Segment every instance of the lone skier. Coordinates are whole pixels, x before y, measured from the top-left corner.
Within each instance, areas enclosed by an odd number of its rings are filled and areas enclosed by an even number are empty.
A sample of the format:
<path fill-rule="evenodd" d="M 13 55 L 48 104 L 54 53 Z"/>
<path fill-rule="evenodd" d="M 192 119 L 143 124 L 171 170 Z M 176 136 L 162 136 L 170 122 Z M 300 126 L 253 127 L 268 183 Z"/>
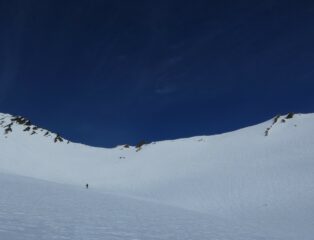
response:
<path fill-rule="evenodd" d="M 88 184 L 85 185 L 86 187 L 87 190 L 89 187 L 89 185 Z"/>

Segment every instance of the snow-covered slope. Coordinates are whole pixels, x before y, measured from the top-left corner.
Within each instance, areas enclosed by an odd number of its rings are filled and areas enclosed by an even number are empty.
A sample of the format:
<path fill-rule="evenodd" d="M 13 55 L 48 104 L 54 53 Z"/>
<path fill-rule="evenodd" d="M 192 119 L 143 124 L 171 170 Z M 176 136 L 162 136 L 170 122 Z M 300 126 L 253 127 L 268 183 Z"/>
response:
<path fill-rule="evenodd" d="M 6 187 L 0 188 L 0 240 L 35 240 L 42 239 L 46 240 L 59 239 L 92 240 L 96 239 L 121 240 L 131 239 L 154 240 L 164 239 L 175 240 L 207 239 L 242 240 L 260 239 L 263 235 L 254 232 L 248 227 L 228 223 L 224 220 L 204 214 L 137 200 L 70 186 L 55 184 L 39 180 L 5 174 L 0 174 L 0 183 Z M 276 239 L 271 236 L 267 239 Z"/>
<path fill-rule="evenodd" d="M 51 133 L 51 132 L 45 129 L 41 128 L 38 127 L 32 124 L 31 121 L 21 116 L 13 116 L 9 114 L 1 114 L 0 112 L 0 128 L 3 128 L 3 134 L 7 136 L 4 137 L 7 138 L 13 131 L 14 129 L 14 135 L 16 135 L 15 131 L 19 133 L 17 134 L 27 135 L 31 135 L 29 136 L 36 135 L 43 136 L 53 140 L 53 142 L 57 143 L 58 142 L 62 142 L 66 141 L 68 143 L 70 142 L 64 139 L 58 134 Z"/>
<path fill-rule="evenodd" d="M 0 117 L 0 130 L 3 129 L 0 135 L 0 172 L 14 174 L 76 186 L 82 186 L 88 182 L 94 191 L 110 193 L 116 196 L 155 202 L 151 204 L 163 204 L 223 219 L 227 222 L 251 227 L 256 232 L 264 234 L 266 240 L 271 236 L 281 239 L 311 239 L 314 234 L 314 126 L 314 114 L 303 114 L 280 116 L 261 124 L 225 134 L 151 143 L 138 148 L 134 147 L 122 146 L 111 149 L 96 148 L 80 144 L 69 142 L 58 135 L 49 132 L 50 137 L 34 125 L 37 135 L 25 130 L 26 126 L 25 121 L 3 113 Z"/>

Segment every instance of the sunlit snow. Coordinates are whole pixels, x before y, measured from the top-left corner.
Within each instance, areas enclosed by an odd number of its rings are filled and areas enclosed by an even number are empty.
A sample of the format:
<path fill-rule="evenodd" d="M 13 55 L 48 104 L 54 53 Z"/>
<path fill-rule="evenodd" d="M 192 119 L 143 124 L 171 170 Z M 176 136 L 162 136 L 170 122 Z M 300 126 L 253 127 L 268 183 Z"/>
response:
<path fill-rule="evenodd" d="M 45 130 L 35 127 L 36 134 L 25 130 L 26 126 L 15 122 L 11 125 L 12 131 L 4 132 L 13 117 L 7 114 L 0 114 L 0 208 L 0 239 L 172 239 L 278 239 L 282 240 L 297 239 L 308 240 L 314 238 L 314 114 L 297 114 L 290 118 L 282 116 L 251 127 L 220 135 L 197 137 L 152 143 L 144 145 L 140 148 L 119 146 L 112 149 L 105 149 L 92 147 L 66 141 L 54 141 L 57 135 L 51 133 L 45 136 Z M 87 182 L 91 188 L 84 189 Z"/>

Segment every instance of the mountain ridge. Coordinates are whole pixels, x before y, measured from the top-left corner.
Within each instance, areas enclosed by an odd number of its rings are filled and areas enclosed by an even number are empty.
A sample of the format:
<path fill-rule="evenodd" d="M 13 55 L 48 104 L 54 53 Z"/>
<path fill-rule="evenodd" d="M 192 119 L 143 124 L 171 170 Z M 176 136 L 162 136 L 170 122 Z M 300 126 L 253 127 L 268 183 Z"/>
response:
<path fill-rule="evenodd" d="M 0 173 L 13 174 L 83 188 L 87 182 L 92 190 L 119 196 L 125 196 L 144 200 L 210 215 L 247 225 L 253 224 L 263 232 L 279 232 L 283 239 L 306 239 L 311 240 L 314 233 L 312 225 L 314 221 L 314 159 L 314 114 L 295 114 L 291 118 L 286 115 L 269 120 L 259 124 L 223 134 L 208 136 L 200 136 L 182 139 L 161 141 L 143 145 L 140 151 L 134 147 L 98 148 L 76 143 L 55 142 L 50 138 L 37 134 L 32 135 L 24 131 L 26 119 L 18 119 L 25 124 L 13 124 L 13 131 L 6 134 L 4 127 L 0 139 Z M 265 137 L 265 132 L 269 127 L 268 133 Z"/>
<path fill-rule="evenodd" d="M 138 151 L 141 150 L 144 145 L 151 144 L 155 144 L 156 142 L 171 141 L 175 141 L 183 139 L 195 138 L 205 136 L 213 136 L 226 134 L 241 130 L 248 127 L 245 127 L 222 133 L 211 135 L 206 135 L 187 137 L 175 139 L 169 139 L 157 141 L 149 142 L 144 141 L 140 141 L 133 146 L 129 144 L 121 144 L 114 147 L 109 148 L 103 147 L 97 147 L 89 145 L 83 143 L 73 142 L 64 138 L 60 134 L 52 132 L 46 129 L 33 124 L 30 120 L 22 116 L 18 115 L 13 115 L 6 113 L 0 113 L 0 128 L 3 128 L 5 137 L 6 137 L 15 130 L 20 131 L 26 132 L 30 135 L 37 135 L 37 134 L 42 136 L 51 138 L 54 143 L 67 143 L 67 144 L 71 143 L 82 144 L 90 147 L 110 149 L 117 148 L 130 148 L 128 147 L 134 148 Z M 266 136 L 268 136 L 270 132 L 272 127 L 278 122 L 284 123 L 286 121 L 292 118 L 296 115 L 306 115 L 304 114 L 295 114 L 290 112 L 290 113 L 282 115 L 277 115 L 271 119 L 264 122 L 272 121 L 271 125 L 265 129 L 264 134 Z M 18 125 L 19 129 L 15 129 Z"/>
<path fill-rule="evenodd" d="M 55 143 L 64 141 L 68 143 L 69 143 L 69 141 L 63 138 L 58 134 L 56 133 L 52 133 L 52 132 L 45 129 L 32 124 L 32 122 L 26 118 L 21 116 L 12 116 L 14 115 L 0 113 L 0 127 L 4 129 L 4 134 L 9 136 L 10 132 L 11 134 L 16 127 L 18 131 L 28 132 L 29 134 L 30 135 L 39 134 L 45 137 L 49 137 L 52 138 Z"/>

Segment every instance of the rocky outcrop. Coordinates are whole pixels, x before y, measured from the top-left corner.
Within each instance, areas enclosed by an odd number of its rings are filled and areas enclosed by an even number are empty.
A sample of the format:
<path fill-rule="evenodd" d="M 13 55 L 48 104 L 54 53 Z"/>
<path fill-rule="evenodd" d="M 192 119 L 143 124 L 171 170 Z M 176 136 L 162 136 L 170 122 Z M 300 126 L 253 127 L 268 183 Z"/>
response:
<path fill-rule="evenodd" d="M 4 135 L 8 135 L 5 137 L 7 137 L 12 133 L 18 131 L 19 131 L 23 134 L 27 134 L 30 136 L 36 135 L 40 135 L 43 137 L 47 137 L 52 139 L 52 142 L 56 143 L 60 143 L 65 141 L 66 140 L 59 135 L 60 134 L 55 134 L 49 131 L 34 125 L 32 125 L 32 122 L 26 118 L 21 116 L 13 116 L 8 114 L 4 114 L 1 116 L 0 114 L 0 128 L 4 128 Z M 69 143 L 69 140 L 65 142 Z"/>

